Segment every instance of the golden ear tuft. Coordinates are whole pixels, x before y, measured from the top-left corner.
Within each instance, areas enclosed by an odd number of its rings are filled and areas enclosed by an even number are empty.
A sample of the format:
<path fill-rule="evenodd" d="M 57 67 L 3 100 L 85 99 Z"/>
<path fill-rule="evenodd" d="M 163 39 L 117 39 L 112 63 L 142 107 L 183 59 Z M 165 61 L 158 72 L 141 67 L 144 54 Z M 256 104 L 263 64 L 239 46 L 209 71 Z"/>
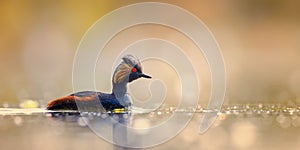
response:
<path fill-rule="evenodd" d="M 113 81 L 115 82 L 113 83 L 119 83 L 124 81 L 129 78 L 129 74 L 131 73 L 131 68 L 132 68 L 129 64 L 123 63 L 121 63 L 118 67 L 115 73 Z"/>

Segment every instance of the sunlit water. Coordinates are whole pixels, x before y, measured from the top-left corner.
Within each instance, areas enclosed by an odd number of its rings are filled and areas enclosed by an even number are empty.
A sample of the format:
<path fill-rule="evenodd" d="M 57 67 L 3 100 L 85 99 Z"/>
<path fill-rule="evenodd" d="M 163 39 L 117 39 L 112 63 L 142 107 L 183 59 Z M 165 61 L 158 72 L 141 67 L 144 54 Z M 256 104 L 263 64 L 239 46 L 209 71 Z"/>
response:
<path fill-rule="evenodd" d="M 257 105 L 244 105 L 224 106 L 221 111 L 217 120 L 212 127 L 203 135 L 198 134 L 199 126 L 202 117 L 204 113 L 209 113 L 216 110 L 209 110 L 199 107 L 197 109 L 189 108 L 179 110 L 174 107 L 164 107 L 149 113 L 140 114 L 134 119 L 132 124 L 137 127 L 149 127 L 162 123 L 175 113 L 186 113 L 190 115 L 194 115 L 190 123 L 183 131 L 168 142 L 148 149 L 187 149 L 191 150 L 208 149 L 259 149 L 263 150 L 270 149 L 286 149 L 293 150 L 299 149 L 300 145 L 300 107 L 295 106 L 273 105 L 265 105 L 259 104 Z M 105 118 L 106 114 L 94 112 L 85 113 L 85 118 L 75 115 L 67 115 L 76 112 L 72 111 L 59 112 L 65 115 L 58 115 L 54 117 L 46 110 L 42 108 L 27 109 L 15 108 L 0 108 L 0 141 L 1 149 L 45 149 L 53 150 L 70 149 L 74 150 L 79 149 L 87 149 L 91 150 L 96 149 L 114 149 L 113 145 L 98 137 L 86 126 L 84 119 L 89 116 Z"/>

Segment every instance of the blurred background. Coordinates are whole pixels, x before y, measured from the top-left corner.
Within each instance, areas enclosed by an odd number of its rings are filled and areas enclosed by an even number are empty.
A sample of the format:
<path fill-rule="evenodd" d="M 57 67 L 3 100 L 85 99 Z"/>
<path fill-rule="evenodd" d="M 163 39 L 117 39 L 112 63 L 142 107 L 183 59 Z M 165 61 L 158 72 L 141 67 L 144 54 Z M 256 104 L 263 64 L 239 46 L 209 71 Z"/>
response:
<path fill-rule="evenodd" d="M 287 100 L 295 102 L 299 101 L 300 91 L 300 63 L 299 59 L 300 55 L 300 35 L 299 2 L 291 0 L 254 0 L 238 1 L 234 0 L 224 1 L 207 0 L 197 1 L 158 1 L 177 5 L 188 10 L 199 17 L 213 33 L 221 48 L 224 58 L 227 71 L 227 84 L 226 103 L 278 102 L 284 104 Z M 24 99 L 39 99 L 43 105 L 49 100 L 70 93 L 72 89 L 72 64 L 76 49 L 82 37 L 89 27 L 105 14 L 119 7 L 140 1 L 129 0 L 123 1 L 88 1 L 83 3 L 79 1 L 31 1 L 25 1 L 3 0 L 0 6 L 0 71 L 0 102 L 18 103 Z M 202 72 L 206 75 L 202 82 L 202 89 L 209 89 L 209 78 L 205 79 L 210 73 Z M 204 94 L 203 99 L 209 99 L 209 94 Z M 153 31 L 148 27 L 149 32 Z"/>
<path fill-rule="evenodd" d="M 236 0 L 221 1 L 215 0 L 161 0 L 157 1 L 177 5 L 189 11 L 199 17 L 211 31 L 219 44 L 223 54 L 227 72 L 227 88 L 225 104 L 249 104 L 266 103 L 289 105 L 297 105 L 300 101 L 300 8 L 300 2 L 293 0 L 246 0 L 242 1 Z M 25 100 L 30 99 L 38 101 L 43 108 L 49 100 L 68 94 L 72 91 L 72 65 L 77 46 L 85 33 L 97 20 L 107 13 L 122 6 L 139 2 L 144 0 L 127 0 L 113 1 L 109 0 L 93 1 L 49 1 L 29 0 L 25 1 L 9 0 L 1 0 L 0 6 L 0 104 L 16 106 Z M 227 146 L 230 149 L 251 148 L 251 144 L 258 142 L 257 138 L 262 141 L 260 146 L 264 145 L 262 137 L 269 137 L 273 134 L 259 134 L 254 131 L 274 132 L 268 128 L 272 123 L 263 124 L 263 128 L 258 128 L 252 123 L 248 121 L 241 121 L 234 124 L 224 123 L 224 127 L 213 130 L 203 138 L 201 144 L 203 149 L 212 148 L 204 142 L 209 143 L 209 139 L 214 139 L 217 134 L 224 138 L 230 136 L 234 142 L 239 141 L 240 133 L 250 130 L 253 134 L 248 141 L 242 141 L 242 145 Z M 116 44 L 121 47 L 139 38 L 138 34 L 142 37 L 159 37 L 176 42 L 184 46 L 186 37 L 162 27 L 145 25 L 123 31 L 108 45 L 108 49 L 116 48 Z M 200 100 L 206 103 L 210 95 L 210 84 L 209 69 L 204 58 L 195 58 L 199 65 L 198 69 L 202 93 Z M 190 136 L 194 130 L 186 130 L 182 138 L 197 145 L 191 138 L 198 138 Z M 159 77 L 165 79 L 166 84 L 174 84 L 168 73 L 164 73 Z M 278 135 L 286 133 L 286 137 L 299 137 L 288 135 L 288 133 L 298 133 L 299 129 L 276 132 Z M 149 74 L 155 74 L 158 67 L 145 63 L 148 69 Z M 110 79 L 102 78 L 108 81 L 106 91 L 110 90 Z M 213 141 L 225 146 L 226 140 Z M 176 89 L 168 94 L 171 100 Z M 175 147 L 168 145 L 163 148 Z M 134 35 L 128 39 L 128 34 Z M 49 136 L 50 132 L 42 136 Z M 215 150 L 221 148 L 214 146 Z M 38 136 L 33 139 L 39 140 Z"/>

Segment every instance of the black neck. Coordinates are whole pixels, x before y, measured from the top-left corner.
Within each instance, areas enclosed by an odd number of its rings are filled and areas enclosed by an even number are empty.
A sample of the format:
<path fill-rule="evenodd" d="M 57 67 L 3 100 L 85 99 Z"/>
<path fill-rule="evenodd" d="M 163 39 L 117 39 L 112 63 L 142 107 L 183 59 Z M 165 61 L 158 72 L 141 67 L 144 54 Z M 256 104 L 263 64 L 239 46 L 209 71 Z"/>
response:
<path fill-rule="evenodd" d="M 127 92 L 127 82 L 123 82 L 119 83 L 113 83 L 113 88 L 112 92 L 117 98 L 121 98 L 124 97 L 124 96 Z"/>

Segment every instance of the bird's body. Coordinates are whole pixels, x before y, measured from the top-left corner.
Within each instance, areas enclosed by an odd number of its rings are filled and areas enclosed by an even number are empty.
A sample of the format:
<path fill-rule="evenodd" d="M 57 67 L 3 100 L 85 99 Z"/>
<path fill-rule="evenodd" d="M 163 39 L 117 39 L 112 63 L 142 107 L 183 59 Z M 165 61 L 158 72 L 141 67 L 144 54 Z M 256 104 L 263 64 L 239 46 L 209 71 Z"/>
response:
<path fill-rule="evenodd" d="M 107 111 L 111 111 L 115 109 L 128 108 L 132 105 L 132 101 L 130 97 L 127 93 L 127 83 L 142 77 L 147 78 L 152 78 L 142 73 L 142 69 L 139 60 L 131 55 L 127 55 L 123 57 L 123 62 L 121 62 L 115 71 L 112 79 L 113 87 L 112 93 L 109 94 L 95 91 L 83 91 L 79 92 L 63 97 L 53 100 L 48 103 L 47 110 L 78 110 L 78 104 L 82 106 L 86 106 L 92 110 L 98 110 L 103 108 Z"/>
<path fill-rule="evenodd" d="M 90 110 L 97 109 L 101 109 L 101 107 L 108 111 L 116 109 L 125 108 L 125 106 L 121 105 L 119 101 L 116 98 L 114 94 L 110 94 L 98 92 L 90 91 L 81 91 L 83 92 L 78 92 L 65 97 L 59 98 L 49 103 L 47 109 L 50 110 L 78 110 L 77 104 L 83 105 L 81 106 L 87 105 L 91 107 Z M 101 104 L 101 105 L 98 104 L 102 103 Z"/>

